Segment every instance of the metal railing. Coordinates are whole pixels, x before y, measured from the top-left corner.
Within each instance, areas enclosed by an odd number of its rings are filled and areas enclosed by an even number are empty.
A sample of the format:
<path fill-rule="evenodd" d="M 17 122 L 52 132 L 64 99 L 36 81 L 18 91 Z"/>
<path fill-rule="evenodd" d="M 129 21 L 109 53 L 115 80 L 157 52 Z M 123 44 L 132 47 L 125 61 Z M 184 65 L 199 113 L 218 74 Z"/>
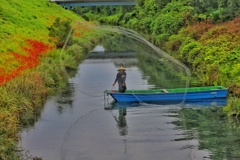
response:
<path fill-rule="evenodd" d="M 68 9 L 71 9 L 71 7 L 80 6 L 115 6 L 132 5 L 136 5 L 136 4 L 135 0 L 50 0 L 50 2 L 54 2 Z"/>

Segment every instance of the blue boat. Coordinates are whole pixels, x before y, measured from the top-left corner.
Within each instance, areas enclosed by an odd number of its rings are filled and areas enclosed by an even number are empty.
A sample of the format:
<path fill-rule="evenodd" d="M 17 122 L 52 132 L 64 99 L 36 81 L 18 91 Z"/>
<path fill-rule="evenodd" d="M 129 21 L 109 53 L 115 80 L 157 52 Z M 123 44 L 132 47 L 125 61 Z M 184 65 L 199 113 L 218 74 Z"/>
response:
<path fill-rule="evenodd" d="M 204 99 L 221 98 L 226 98 L 228 90 L 225 87 L 221 86 L 209 86 L 207 87 L 197 87 L 185 88 L 165 89 L 144 90 L 128 90 L 124 93 L 119 93 L 121 92 L 107 90 L 103 92 L 107 95 L 109 95 L 117 102 L 146 102 L 144 103 L 151 102 L 166 102 L 173 101 L 171 102 L 177 101 L 175 102 L 184 101 L 186 102 Z"/>

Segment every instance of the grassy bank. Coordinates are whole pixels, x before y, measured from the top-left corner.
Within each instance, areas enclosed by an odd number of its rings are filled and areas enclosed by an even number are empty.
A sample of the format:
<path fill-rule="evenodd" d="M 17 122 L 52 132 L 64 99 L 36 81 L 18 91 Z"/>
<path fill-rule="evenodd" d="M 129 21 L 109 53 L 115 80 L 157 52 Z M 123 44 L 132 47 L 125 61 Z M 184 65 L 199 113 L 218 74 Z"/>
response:
<path fill-rule="evenodd" d="M 83 60 L 85 56 L 98 42 L 101 36 L 96 30 L 87 28 L 88 24 L 84 23 L 84 20 L 77 15 L 71 12 L 66 10 L 59 6 L 46 0 L 26 0 L 22 1 L 14 0 L 1 2 L 0 11 L 0 92 L 0 145 L 0 159 L 7 160 L 16 160 L 24 157 L 17 147 L 18 139 L 18 133 L 21 128 L 26 125 L 33 124 L 38 116 L 46 98 L 53 90 L 58 88 L 65 84 L 66 80 L 69 76 L 68 71 L 77 69 L 78 64 Z M 71 29 L 71 25 L 73 30 L 71 38 L 65 50 L 61 49 Z M 58 27 L 53 25 L 57 23 Z M 33 157 L 28 158 L 33 160 Z M 59 35 L 66 35 L 62 37 Z M 77 21 L 80 23 L 75 23 Z"/>

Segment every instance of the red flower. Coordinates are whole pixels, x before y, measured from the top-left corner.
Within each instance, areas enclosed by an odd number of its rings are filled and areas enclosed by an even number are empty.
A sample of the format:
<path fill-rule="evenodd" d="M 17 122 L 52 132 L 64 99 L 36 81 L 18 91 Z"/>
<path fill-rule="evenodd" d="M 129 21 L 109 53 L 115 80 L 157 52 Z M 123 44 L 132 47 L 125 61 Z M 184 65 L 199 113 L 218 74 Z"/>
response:
<path fill-rule="evenodd" d="M 22 55 L 15 53 L 9 53 L 13 55 L 20 64 L 20 66 L 19 67 L 14 69 L 7 73 L 5 73 L 2 71 L 4 70 L 0 68 L 0 73 L 2 73 L 4 74 L 0 74 L 0 85 L 2 86 L 6 83 L 10 81 L 11 79 L 15 78 L 21 74 L 21 72 L 27 69 L 36 67 L 39 63 L 39 60 L 40 56 L 45 55 L 48 51 L 53 49 L 52 47 L 39 41 L 35 40 L 28 39 L 27 41 L 28 47 L 22 47 L 22 49 L 28 54 L 26 55 Z"/>

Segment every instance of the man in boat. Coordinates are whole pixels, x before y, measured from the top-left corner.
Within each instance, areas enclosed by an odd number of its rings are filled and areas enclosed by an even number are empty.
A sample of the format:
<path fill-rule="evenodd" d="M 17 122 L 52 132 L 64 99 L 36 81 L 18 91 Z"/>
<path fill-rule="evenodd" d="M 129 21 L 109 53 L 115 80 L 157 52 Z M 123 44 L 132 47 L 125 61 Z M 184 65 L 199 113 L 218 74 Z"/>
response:
<path fill-rule="evenodd" d="M 122 66 L 117 70 L 119 71 L 116 76 L 116 78 L 113 84 L 113 87 L 116 83 L 117 81 L 118 83 L 118 91 L 122 93 L 123 93 L 125 92 L 127 88 L 126 87 L 126 82 L 125 84 L 126 78 L 126 74 L 125 70 L 126 71 L 124 67 Z"/>

